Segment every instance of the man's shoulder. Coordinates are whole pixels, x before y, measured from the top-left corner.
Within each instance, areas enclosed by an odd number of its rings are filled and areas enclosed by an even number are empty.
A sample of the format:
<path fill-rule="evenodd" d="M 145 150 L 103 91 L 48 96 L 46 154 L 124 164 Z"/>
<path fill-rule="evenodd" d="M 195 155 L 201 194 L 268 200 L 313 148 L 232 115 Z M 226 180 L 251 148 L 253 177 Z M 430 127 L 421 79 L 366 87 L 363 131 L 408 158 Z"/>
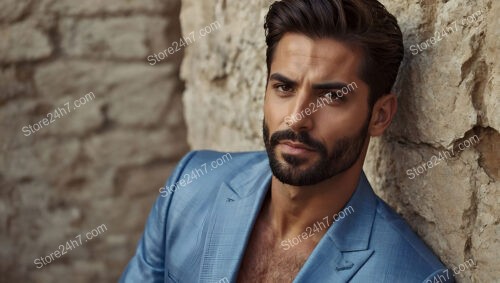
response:
<path fill-rule="evenodd" d="M 374 250 L 373 259 L 366 263 L 377 270 L 386 270 L 378 274 L 385 277 L 382 282 L 388 282 L 392 280 L 396 280 L 405 279 L 405 282 L 421 282 L 435 277 L 441 279 L 441 282 L 451 282 L 453 277 L 435 254 L 411 228 L 406 221 L 381 199 L 377 196 L 377 205 L 375 217 L 373 224 L 370 242 L 370 248 Z"/>
<path fill-rule="evenodd" d="M 373 241 L 377 241 L 380 243 L 386 242 L 392 245 L 397 245 L 398 249 L 402 249 L 407 255 L 420 258 L 432 265 L 435 264 L 441 264 L 434 254 L 416 233 L 412 229 L 407 222 L 386 203 L 377 196 L 377 206 L 376 217 L 374 221 L 373 234 Z"/>
<path fill-rule="evenodd" d="M 190 152 L 183 157 L 172 174 L 165 186 L 160 189 L 160 196 L 170 200 L 174 209 L 183 211 L 188 208 L 193 208 L 197 205 L 201 208 L 206 208 L 207 205 L 212 204 L 217 193 L 223 183 L 228 183 L 239 174 L 243 174 L 245 170 L 252 171 L 253 166 L 258 166 L 267 163 L 267 155 L 264 151 L 242 152 L 221 152 L 209 150 L 197 150 Z"/>

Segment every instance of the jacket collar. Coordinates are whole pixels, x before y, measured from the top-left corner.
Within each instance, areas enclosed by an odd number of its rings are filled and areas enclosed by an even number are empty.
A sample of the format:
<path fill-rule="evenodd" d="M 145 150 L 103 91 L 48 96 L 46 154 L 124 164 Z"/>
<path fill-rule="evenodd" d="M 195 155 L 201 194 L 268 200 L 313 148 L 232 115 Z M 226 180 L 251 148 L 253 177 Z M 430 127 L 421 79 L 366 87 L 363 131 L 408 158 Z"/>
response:
<path fill-rule="evenodd" d="M 217 282 L 226 277 L 231 282 L 235 282 L 238 274 L 240 264 L 245 252 L 245 248 L 251 234 L 253 226 L 269 188 L 272 174 L 267 159 L 267 155 L 258 154 L 246 164 L 241 164 L 242 171 L 235 175 L 228 183 L 224 182 L 221 185 L 208 221 L 205 244 L 201 262 L 201 269 L 199 282 Z"/>
<path fill-rule="evenodd" d="M 364 173 L 362 172 L 356 189 L 342 211 L 344 211 L 344 218 L 340 218 L 341 212 L 338 213 L 337 221 L 331 225 L 325 235 L 320 241 L 311 254 L 294 281 L 295 282 L 302 282 L 312 280 L 316 280 L 322 282 L 348 282 L 352 277 L 369 258 L 373 254 L 373 250 L 369 248 L 369 243 L 373 224 L 376 212 L 376 197 Z"/>
<path fill-rule="evenodd" d="M 258 154 L 246 164 L 242 165 L 243 170 L 227 183 L 221 184 L 208 224 L 208 229 L 201 264 L 200 282 L 214 282 L 226 277 L 232 282 L 236 281 L 240 265 L 254 224 L 269 188 L 272 174 L 269 165 L 266 152 Z M 294 282 L 316 279 L 329 282 L 347 282 L 369 258 L 374 251 L 368 249 L 371 232 L 376 210 L 376 198 L 365 176 L 362 172 L 361 176 L 355 191 L 345 207 L 352 207 L 353 211 L 344 218 L 334 223 L 320 241 L 305 263 Z"/>

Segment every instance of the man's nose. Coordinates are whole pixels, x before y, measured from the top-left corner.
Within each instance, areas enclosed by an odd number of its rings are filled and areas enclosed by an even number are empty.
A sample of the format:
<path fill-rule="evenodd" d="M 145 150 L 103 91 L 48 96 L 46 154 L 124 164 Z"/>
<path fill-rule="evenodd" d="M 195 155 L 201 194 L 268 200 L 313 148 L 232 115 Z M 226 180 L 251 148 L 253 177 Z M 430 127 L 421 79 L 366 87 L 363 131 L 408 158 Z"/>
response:
<path fill-rule="evenodd" d="M 307 131 L 311 130 L 314 125 L 312 117 L 313 111 L 312 105 L 310 97 L 307 93 L 301 93 L 297 95 L 295 101 L 294 101 L 292 110 L 290 115 L 286 117 L 285 121 L 286 125 L 296 132 Z"/>

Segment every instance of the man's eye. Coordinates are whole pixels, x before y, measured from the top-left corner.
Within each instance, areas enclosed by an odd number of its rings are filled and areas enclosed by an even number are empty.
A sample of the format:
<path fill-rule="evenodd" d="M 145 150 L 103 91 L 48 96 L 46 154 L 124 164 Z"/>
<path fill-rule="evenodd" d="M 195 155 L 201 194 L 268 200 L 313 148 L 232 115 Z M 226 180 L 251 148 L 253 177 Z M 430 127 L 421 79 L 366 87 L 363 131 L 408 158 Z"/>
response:
<path fill-rule="evenodd" d="M 291 92 L 293 89 L 290 87 L 286 85 L 277 85 L 276 88 L 278 91 L 283 92 Z"/>

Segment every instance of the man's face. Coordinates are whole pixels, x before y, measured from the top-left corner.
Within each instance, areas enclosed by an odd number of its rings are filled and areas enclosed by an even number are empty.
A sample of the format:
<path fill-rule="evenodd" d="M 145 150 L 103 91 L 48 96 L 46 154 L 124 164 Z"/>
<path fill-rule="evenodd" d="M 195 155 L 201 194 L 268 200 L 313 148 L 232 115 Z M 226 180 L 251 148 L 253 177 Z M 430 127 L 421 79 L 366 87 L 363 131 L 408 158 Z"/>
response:
<path fill-rule="evenodd" d="M 312 185 L 332 177 L 350 168 L 358 160 L 366 141 L 370 117 L 368 102 L 369 88 L 358 76 L 358 71 L 362 58 L 362 54 L 345 44 L 331 39 L 312 39 L 300 34 L 286 33 L 276 47 L 273 60 L 271 64 L 264 105 L 263 137 L 274 176 L 283 183 L 298 186 Z M 328 92 L 334 93 L 329 97 Z"/>

